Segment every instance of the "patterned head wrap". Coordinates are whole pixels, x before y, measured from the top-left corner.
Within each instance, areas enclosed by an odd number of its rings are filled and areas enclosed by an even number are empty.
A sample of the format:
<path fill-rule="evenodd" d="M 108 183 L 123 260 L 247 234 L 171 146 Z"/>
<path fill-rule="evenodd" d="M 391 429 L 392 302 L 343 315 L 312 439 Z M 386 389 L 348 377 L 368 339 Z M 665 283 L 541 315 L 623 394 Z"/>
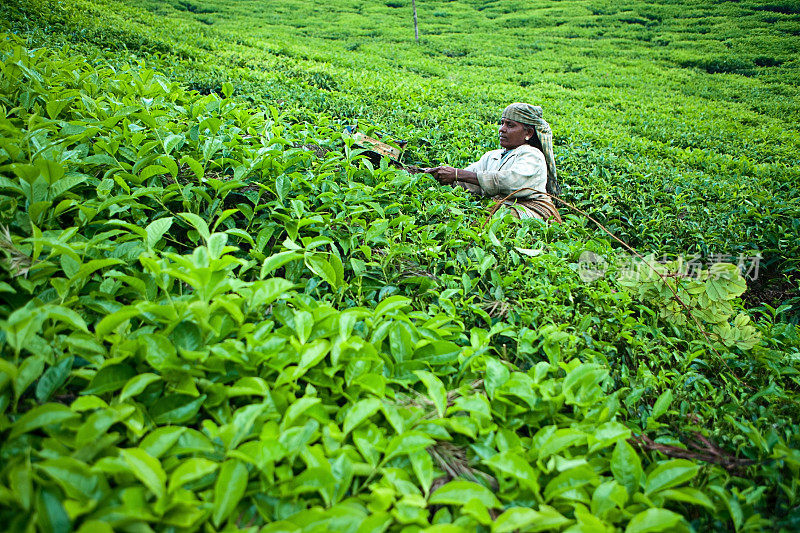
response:
<path fill-rule="evenodd" d="M 525 103 L 513 103 L 506 107 L 502 114 L 502 119 L 512 120 L 534 128 L 542 146 L 542 150 L 546 161 L 548 178 L 546 187 L 548 194 L 559 195 L 561 191 L 560 186 L 558 182 L 553 149 L 552 136 L 552 131 L 549 124 L 542 117 L 543 111 L 541 107 Z"/>

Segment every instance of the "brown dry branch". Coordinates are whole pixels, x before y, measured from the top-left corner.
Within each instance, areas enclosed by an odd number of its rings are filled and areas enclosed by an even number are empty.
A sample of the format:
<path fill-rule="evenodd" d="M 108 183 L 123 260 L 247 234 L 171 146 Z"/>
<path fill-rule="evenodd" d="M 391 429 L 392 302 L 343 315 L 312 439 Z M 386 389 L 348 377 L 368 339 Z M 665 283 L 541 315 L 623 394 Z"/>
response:
<path fill-rule="evenodd" d="M 497 490 L 499 486 L 497 480 L 489 474 L 480 470 L 470 466 L 467 456 L 466 449 L 449 442 L 440 441 L 435 444 L 425 449 L 434 461 L 436 465 L 444 474 L 434 480 L 431 488 L 431 492 L 435 491 L 436 489 L 454 479 L 461 478 L 466 479 L 483 484 L 488 484 L 493 490 Z"/>
<path fill-rule="evenodd" d="M 418 264 L 412 261 L 402 259 L 397 260 L 397 265 L 401 271 L 400 275 L 402 279 L 414 277 L 424 277 L 438 282 L 438 277 L 431 273 L 425 270 Z"/>
<path fill-rule="evenodd" d="M 0 250 L 6 253 L 7 257 L 9 271 L 13 277 L 21 276 L 26 277 L 33 263 L 31 258 L 16 247 L 11 236 L 9 226 L 0 226 Z"/>
<path fill-rule="evenodd" d="M 481 308 L 492 318 L 505 317 L 514 304 L 516 303 L 512 301 L 502 300 L 492 300 L 482 303 Z"/>
<path fill-rule="evenodd" d="M 751 386 L 734 372 L 727 363 L 716 348 L 713 346 L 711 336 L 705 329 L 686 303 L 678 296 L 677 288 L 680 288 L 680 277 L 675 277 L 677 289 L 667 282 L 667 277 L 656 269 L 640 254 L 631 246 L 616 236 L 598 221 L 584 211 L 557 196 L 528 187 L 523 187 L 513 192 L 504 198 L 497 201 L 491 209 L 489 214 L 481 227 L 482 230 L 491 218 L 503 203 L 517 193 L 525 190 L 529 190 L 540 194 L 544 194 L 555 200 L 559 201 L 574 211 L 586 217 L 612 238 L 619 243 L 627 250 L 637 257 L 649 268 L 658 275 L 673 294 L 673 298 L 678 302 L 687 314 L 693 321 L 709 343 L 709 348 L 718 356 L 719 360 L 732 375 L 736 376 L 743 385 L 752 390 Z"/>
<path fill-rule="evenodd" d="M 647 451 L 657 451 L 667 456 L 692 460 L 698 460 L 722 466 L 730 473 L 743 478 L 743 468 L 756 463 L 752 460 L 736 457 L 718 447 L 717 445 L 698 432 L 692 432 L 693 439 L 686 442 L 688 449 L 657 443 L 645 435 L 634 435 L 627 441 Z"/>
<path fill-rule="evenodd" d="M 299 147 L 305 150 L 313 152 L 317 158 L 324 159 L 327 154 L 333 150 L 314 144 L 304 144 Z"/>
<path fill-rule="evenodd" d="M 400 393 L 396 394 L 396 400 L 399 405 L 412 406 L 425 410 L 424 419 L 431 419 L 437 416 L 434 402 L 423 394 L 413 390 L 414 397 Z M 463 395 L 459 389 L 454 389 L 447 392 L 446 397 L 446 407 L 451 407 L 454 403 L 456 399 Z M 478 379 L 469 384 L 469 390 L 475 390 L 483 387 L 484 379 Z"/>

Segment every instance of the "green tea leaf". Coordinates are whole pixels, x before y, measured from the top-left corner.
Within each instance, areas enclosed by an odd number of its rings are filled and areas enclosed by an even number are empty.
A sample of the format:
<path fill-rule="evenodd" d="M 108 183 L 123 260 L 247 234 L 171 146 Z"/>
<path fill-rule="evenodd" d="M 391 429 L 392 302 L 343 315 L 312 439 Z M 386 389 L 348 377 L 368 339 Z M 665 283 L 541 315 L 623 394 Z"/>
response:
<path fill-rule="evenodd" d="M 65 174 L 65 170 L 61 163 L 41 158 L 35 161 L 35 166 L 39 171 L 39 175 L 47 181 L 51 185 L 61 179 Z"/>
<path fill-rule="evenodd" d="M 671 390 L 667 389 L 662 393 L 656 401 L 653 407 L 652 414 L 652 418 L 655 420 L 661 416 L 666 413 L 673 399 L 673 394 Z"/>
<path fill-rule="evenodd" d="M 411 300 L 406 297 L 395 295 L 387 298 L 382 301 L 375 307 L 374 314 L 377 317 L 397 311 L 410 305 Z"/>
<path fill-rule="evenodd" d="M 132 378 L 136 375 L 135 369 L 126 364 L 117 364 L 104 367 L 99 370 L 92 379 L 88 387 L 83 390 L 81 394 L 87 395 L 89 394 L 98 395 L 115 391 L 121 388 Z"/>
<path fill-rule="evenodd" d="M 166 475 L 159 461 L 140 448 L 120 449 L 120 455 L 130 468 L 131 473 L 141 481 L 159 499 L 165 495 L 166 491 Z"/>
<path fill-rule="evenodd" d="M 12 439 L 22 434 L 44 427 L 57 424 L 80 417 L 78 413 L 72 411 L 66 406 L 59 404 L 48 403 L 34 408 L 27 412 L 12 424 L 11 431 L 8 439 Z"/>
<path fill-rule="evenodd" d="M 123 402 L 128 399 L 134 397 L 143 392 L 148 385 L 161 379 L 161 377 L 152 373 L 143 373 L 132 377 L 127 381 L 123 387 L 119 397 L 119 401 Z"/>
<path fill-rule="evenodd" d="M 553 508 L 546 505 L 541 505 L 538 510 L 522 507 L 513 507 L 507 510 L 498 516 L 492 529 L 493 533 L 510 533 L 514 531 L 536 532 L 543 531 L 552 531 L 559 530 L 572 521 L 565 517 Z"/>
<path fill-rule="evenodd" d="M 186 422 L 194 418 L 207 396 L 203 395 L 196 398 L 182 394 L 173 394 L 160 398 L 149 410 L 155 424 L 178 424 Z"/>
<path fill-rule="evenodd" d="M 587 438 L 586 434 L 577 430 L 569 428 L 557 429 L 548 439 L 546 439 L 540 446 L 538 452 L 539 459 L 544 459 L 560 452 L 568 447 L 581 445 L 585 443 Z"/>
<path fill-rule="evenodd" d="M 674 512 L 665 509 L 651 508 L 639 513 L 632 518 L 625 529 L 625 533 L 650 533 L 655 532 L 670 531 L 682 521 L 682 517 Z"/>
<path fill-rule="evenodd" d="M 507 382 L 510 376 L 509 370 L 499 361 L 493 358 L 488 358 L 486 362 L 486 368 L 484 382 L 486 392 L 490 399 L 493 399 L 495 390 Z"/>
<path fill-rule="evenodd" d="M 41 531 L 45 533 L 67 533 L 71 530 L 70 520 L 59 498 L 53 494 L 50 490 L 42 489 L 37 498 L 37 520 Z"/>
<path fill-rule="evenodd" d="M 435 441 L 426 434 L 419 431 L 412 430 L 396 436 L 392 438 L 388 445 L 387 445 L 383 461 L 384 463 L 397 456 L 404 455 L 417 452 L 435 444 Z"/>
<path fill-rule="evenodd" d="M 178 134 L 169 134 L 164 140 L 164 152 L 168 155 L 173 151 L 181 147 L 185 141 L 184 135 Z"/>
<path fill-rule="evenodd" d="M 247 467 L 241 462 L 237 460 L 228 460 L 223 463 L 214 488 L 213 519 L 215 526 L 219 527 L 222 523 L 235 509 L 245 492 L 248 480 L 248 474 Z"/>
<path fill-rule="evenodd" d="M 502 505 L 492 492 L 487 488 L 474 482 L 462 480 L 455 480 L 447 483 L 435 491 L 429 498 L 429 504 L 443 504 L 462 505 L 475 498 L 488 508 L 493 509 L 501 509 Z"/>
<path fill-rule="evenodd" d="M 518 481 L 520 485 L 530 490 L 538 497 L 540 490 L 537 473 L 528 462 L 518 455 L 510 450 L 506 450 L 493 456 L 485 462 L 489 466 L 496 470 L 512 477 Z"/>
<path fill-rule="evenodd" d="M 375 398 L 368 398 L 357 402 L 348 408 L 344 420 L 343 431 L 346 436 L 355 428 L 365 420 L 379 411 L 381 407 L 381 402 Z"/>
<path fill-rule="evenodd" d="M 415 373 L 425 385 L 428 391 L 429 396 L 433 402 L 436 408 L 440 418 L 444 418 L 447 405 L 447 393 L 443 384 L 435 375 L 429 372 L 419 370 L 421 371 L 415 371 Z"/>
<path fill-rule="evenodd" d="M 617 442 L 612 455 L 611 466 L 611 470 L 617 482 L 624 486 L 631 495 L 638 491 L 643 475 L 643 471 L 641 466 L 641 462 L 633 447 L 625 441 L 621 440 Z"/>
<path fill-rule="evenodd" d="M 660 490 L 657 495 L 669 500 L 684 502 L 702 506 L 712 510 L 715 508 L 713 503 L 709 497 L 706 494 L 699 490 L 691 487 L 680 487 L 682 488 Z"/>
<path fill-rule="evenodd" d="M 185 213 L 179 213 L 179 215 L 197 230 L 203 240 L 207 242 L 210 237 L 210 231 L 207 223 L 202 218 L 197 215 L 193 213 Z"/>
<path fill-rule="evenodd" d="M 701 467 L 685 459 L 674 459 L 661 464 L 651 471 L 647 477 L 645 484 L 645 494 L 651 494 L 658 491 L 671 488 L 693 479 Z"/>
<path fill-rule="evenodd" d="M 180 160 L 181 164 L 185 164 L 191 169 L 198 181 L 204 177 L 204 170 L 202 165 L 197 161 L 193 158 L 185 154 Z"/>
<path fill-rule="evenodd" d="M 148 249 L 152 249 L 170 228 L 172 225 L 173 217 L 166 217 L 155 220 L 149 224 L 145 229 L 147 235 L 146 242 Z"/>
<path fill-rule="evenodd" d="M 143 181 L 147 180 L 154 176 L 159 175 L 168 174 L 169 170 L 163 166 L 159 165 L 151 165 L 144 168 L 140 173 L 139 178 Z"/>
<path fill-rule="evenodd" d="M 219 465 L 212 461 L 202 458 L 191 458 L 184 461 L 171 473 L 169 483 L 169 492 L 173 492 L 186 484 L 204 477 L 216 471 Z"/>

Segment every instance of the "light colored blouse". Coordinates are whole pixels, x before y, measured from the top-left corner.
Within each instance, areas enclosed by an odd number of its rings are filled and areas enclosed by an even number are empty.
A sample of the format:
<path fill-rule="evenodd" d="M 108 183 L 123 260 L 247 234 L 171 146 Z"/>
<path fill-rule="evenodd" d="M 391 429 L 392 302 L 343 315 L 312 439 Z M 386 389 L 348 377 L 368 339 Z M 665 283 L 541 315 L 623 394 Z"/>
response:
<path fill-rule="evenodd" d="M 476 173 L 480 187 L 462 182 L 458 183 L 473 192 L 493 197 L 499 196 L 504 197 L 519 189 L 527 187 L 539 191 L 546 191 L 547 175 L 547 168 L 545 158 L 541 151 L 528 144 L 524 144 L 516 148 L 508 150 L 500 149 L 487 152 L 476 162 L 469 165 L 464 169 Z M 541 194 L 537 194 L 530 190 L 525 190 L 515 193 L 512 198 L 534 199 L 548 203 L 552 203 L 548 196 Z M 506 201 L 506 205 L 514 205 L 513 201 Z"/>

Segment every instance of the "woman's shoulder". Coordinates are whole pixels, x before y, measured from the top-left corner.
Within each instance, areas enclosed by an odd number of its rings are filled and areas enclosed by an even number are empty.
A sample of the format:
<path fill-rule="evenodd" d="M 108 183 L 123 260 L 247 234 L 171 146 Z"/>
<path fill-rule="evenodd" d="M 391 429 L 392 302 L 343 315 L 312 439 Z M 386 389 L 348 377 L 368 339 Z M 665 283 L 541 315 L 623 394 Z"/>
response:
<path fill-rule="evenodd" d="M 482 159 L 486 159 L 490 158 L 499 159 L 504 151 L 503 149 L 494 149 L 496 150 L 491 150 L 485 153 L 484 154 L 481 158 Z"/>
<path fill-rule="evenodd" d="M 542 167 L 547 165 L 543 154 L 539 149 L 527 144 L 524 144 L 514 149 L 514 159 L 517 163 L 522 164 L 533 165 L 537 167 Z"/>
<path fill-rule="evenodd" d="M 523 154 L 528 155 L 528 154 L 532 155 L 537 158 L 544 160 L 544 156 L 542 152 L 537 148 L 528 144 L 524 144 L 514 149 L 517 153 L 521 155 Z"/>

